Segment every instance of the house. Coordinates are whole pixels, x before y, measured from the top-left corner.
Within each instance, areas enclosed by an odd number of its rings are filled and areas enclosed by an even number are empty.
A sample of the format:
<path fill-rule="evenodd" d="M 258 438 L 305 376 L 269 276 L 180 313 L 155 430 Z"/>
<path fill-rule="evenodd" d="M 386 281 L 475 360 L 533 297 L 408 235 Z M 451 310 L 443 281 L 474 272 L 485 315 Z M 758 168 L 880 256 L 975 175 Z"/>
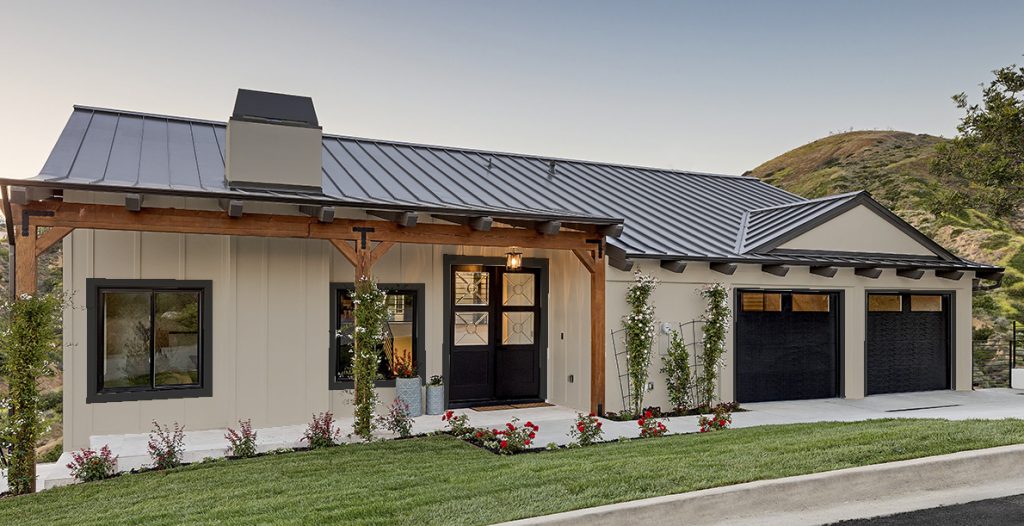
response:
<path fill-rule="evenodd" d="M 382 403 L 391 400 L 396 366 L 410 360 L 422 378 L 443 374 L 448 407 L 545 401 L 596 413 L 622 409 L 617 337 L 626 308 L 624 296 L 637 268 L 662 280 L 654 299 L 658 319 L 674 328 L 699 318 L 705 307 L 697 288 L 716 281 L 729 287 L 734 312 L 720 387 L 721 399 L 747 401 L 845 397 L 914 390 L 971 389 L 971 288 L 981 280 L 997 280 L 1002 269 L 957 258 L 862 192 L 808 200 L 750 178 L 376 140 L 324 134 L 310 98 L 241 90 L 228 123 L 76 106 L 40 174 L 28 179 L 2 179 L 4 212 L 16 256 L 17 293 L 32 293 L 36 287 L 36 256 L 57 242 L 63 242 L 65 288 L 76 304 L 64 313 L 64 444 L 67 450 L 87 446 L 90 435 L 147 432 L 152 420 L 182 423 L 192 430 L 222 428 L 249 417 L 257 427 L 299 424 L 321 410 L 350 414 L 349 341 L 352 284 L 358 276 L 371 275 L 389 292 L 390 331 L 379 382 Z M 649 404 L 668 405 L 655 357 Z"/>

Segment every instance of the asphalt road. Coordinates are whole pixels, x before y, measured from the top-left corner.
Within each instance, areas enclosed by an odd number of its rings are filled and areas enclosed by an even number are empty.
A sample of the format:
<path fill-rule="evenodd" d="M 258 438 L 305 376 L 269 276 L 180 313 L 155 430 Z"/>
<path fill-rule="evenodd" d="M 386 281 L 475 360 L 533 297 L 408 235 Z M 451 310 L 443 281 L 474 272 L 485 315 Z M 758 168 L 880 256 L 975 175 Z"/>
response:
<path fill-rule="evenodd" d="M 1024 494 L 995 499 L 984 500 L 963 504 L 933 508 L 868 519 L 844 521 L 835 524 L 845 526 L 957 526 L 1024 525 Z"/>

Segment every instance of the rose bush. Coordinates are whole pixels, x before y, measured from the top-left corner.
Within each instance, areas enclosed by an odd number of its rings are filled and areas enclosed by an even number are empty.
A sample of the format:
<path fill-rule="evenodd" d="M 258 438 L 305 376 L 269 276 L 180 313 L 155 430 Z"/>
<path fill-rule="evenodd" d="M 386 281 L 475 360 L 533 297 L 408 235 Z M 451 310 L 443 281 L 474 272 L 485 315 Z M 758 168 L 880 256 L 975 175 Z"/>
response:
<path fill-rule="evenodd" d="M 105 479 L 114 476 L 117 472 L 117 457 L 113 456 L 108 446 L 104 445 L 98 452 L 88 448 L 71 453 L 72 461 L 66 465 L 73 477 L 80 482 L 87 482 Z"/>
<path fill-rule="evenodd" d="M 584 415 L 581 413 L 577 413 L 577 417 L 575 422 L 570 430 L 570 436 L 573 440 L 573 445 L 583 446 L 587 446 L 592 444 L 601 440 L 603 436 L 602 424 L 599 418 L 594 414 Z"/>
<path fill-rule="evenodd" d="M 648 438 L 662 436 L 667 432 L 667 428 L 650 410 L 646 410 L 641 418 L 636 421 L 640 429 L 640 438 Z"/>
<path fill-rule="evenodd" d="M 313 420 L 308 424 L 302 440 L 306 441 L 310 449 L 320 449 L 334 446 L 338 444 L 342 437 L 341 429 L 336 428 L 332 411 L 328 411 L 313 416 Z"/>
<path fill-rule="evenodd" d="M 235 429 L 229 427 L 225 435 L 225 439 L 229 441 L 228 455 L 236 457 L 245 458 L 254 457 L 257 453 L 257 448 L 256 441 L 257 433 L 252 429 L 251 420 L 239 420 L 240 430 L 236 431 Z"/>

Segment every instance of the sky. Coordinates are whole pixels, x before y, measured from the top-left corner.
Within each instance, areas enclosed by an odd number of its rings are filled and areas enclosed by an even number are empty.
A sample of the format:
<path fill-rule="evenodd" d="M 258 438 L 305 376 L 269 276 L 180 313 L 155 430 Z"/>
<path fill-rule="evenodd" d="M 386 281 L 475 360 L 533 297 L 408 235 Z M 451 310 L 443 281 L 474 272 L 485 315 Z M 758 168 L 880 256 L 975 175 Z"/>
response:
<path fill-rule="evenodd" d="M 697 2 L 529 0 L 501 2 L 487 1 L 244 2 L 174 1 L 6 2 L 0 12 L 0 97 L 7 104 L 0 125 L 0 177 L 27 177 L 37 174 L 75 104 L 226 121 L 238 87 L 312 96 L 324 131 L 337 134 L 738 175 L 790 149 L 835 132 L 851 129 L 893 129 L 952 137 L 960 115 L 949 96 L 964 90 L 976 100 L 980 83 L 990 81 L 992 69 L 1024 61 L 1024 1 L 817 1 Z"/>

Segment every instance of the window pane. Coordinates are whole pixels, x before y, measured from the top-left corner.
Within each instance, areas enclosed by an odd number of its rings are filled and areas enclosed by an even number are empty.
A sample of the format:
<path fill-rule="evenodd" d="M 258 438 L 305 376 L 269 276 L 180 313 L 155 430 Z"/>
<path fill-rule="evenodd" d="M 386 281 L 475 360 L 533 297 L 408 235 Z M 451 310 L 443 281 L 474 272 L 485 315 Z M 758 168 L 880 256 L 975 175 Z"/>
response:
<path fill-rule="evenodd" d="M 502 318 L 502 343 L 508 345 L 531 345 L 534 341 L 534 312 L 504 312 Z"/>
<path fill-rule="evenodd" d="M 487 305 L 489 301 L 489 273 L 485 272 L 467 271 L 456 271 L 454 289 L 456 305 Z"/>
<path fill-rule="evenodd" d="M 898 295 L 887 295 L 873 294 L 868 296 L 868 308 L 869 312 L 900 312 L 902 309 L 902 298 Z"/>
<path fill-rule="evenodd" d="M 386 299 L 386 303 L 389 316 L 386 329 L 387 333 L 387 339 L 383 347 L 384 357 L 384 376 L 389 379 L 396 377 L 396 367 L 402 363 L 412 364 L 415 368 L 414 341 L 415 299 L 414 294 L 389 294 Z"/>
<path fill-rule="evenodd" d="M 741 294 L 741 310 L 749 312 L 781 312 L 781 293 L 774 293 L 746 292 Z"/>
<path fill-rule="evenodd" d="M 353 341 L 353 331 L 354 327 L 353 316 L 353 304 L 350 291 L 341 290 L 337 299 L 339 303 L 338 314 L 338 332 L 335 336 L 337 343 L 337 366 L 335 373 L 337 379 L 351 379 L 352 375 Z"/>
<path fill-rule="evenodd" d="M 522 273 L 507 273 L 503 274 L 503 305 L 512 306 L 534 306 L 535 278 L 534 273 L 524 272 Z"/>
<path fill-rule="evenodd" d="M 794 293 L 792 296 L 792 312 L 829 312 L 830 306 L 829 295 L 825 294 L 802 294 Z"/>
<path fill-rule="evenodd" d="M 156 292 L 154 296 L 155 305 L 154 358 L 155 384 L 159 386 L 178 385 L 199 385 L 199 344 L 200 322 L 199 313 L 200 293 L 196 291 L 176 291 L 174 292 Z"/>
<path fill-rule="evenodd" d="M 935 295 L 911 295 L 911 311 L 918 312 L 942 312 L 942 297 Z"/>
<path fill-rule="evenodd" d="M 458 346 L 479 345 L 484 345 L 488 344 L 489 338 L 488 334 L 489 314 L 480 312 L 455 312 L 454 345 Z"/>
<path fill-rule="evenodd" d="M 109 388 L 150 386 L 150 292 L 102 292 L 103 316 L 103 349 L 104 355 L 103 388 Z"/>

